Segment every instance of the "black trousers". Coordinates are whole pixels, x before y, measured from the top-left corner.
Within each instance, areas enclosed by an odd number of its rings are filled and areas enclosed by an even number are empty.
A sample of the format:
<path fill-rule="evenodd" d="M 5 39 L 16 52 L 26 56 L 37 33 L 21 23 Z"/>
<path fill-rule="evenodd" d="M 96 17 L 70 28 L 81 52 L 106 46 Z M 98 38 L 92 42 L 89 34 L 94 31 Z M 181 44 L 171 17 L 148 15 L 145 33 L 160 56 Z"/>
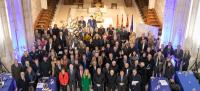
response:
<path fill-rule="evenodd" d="M 77 91 L 77 86 L 76 82 L 70 82 L 69 85 L 70 91 Z"/>
<path fill-rule="evenodd" d="M 60 89 L 63 91 L 67 91 L 67 85 L 59 85 L 62 87 Z"/>
<path fill-rule="evenodd" d="M 94 91 L 104 91 L 104 86 L 99 86 L 101 87 L 94 86 Z"/>
<path fill-rule="evenodd" d="M 118 91 L 126 91 L 126 86 L 125 85 L 123 86 L 118 86 Z"/>
<path fill-rule="evenodd" d="M 107 87 L 107 91 L 115 91 L 115 87 Z"/>

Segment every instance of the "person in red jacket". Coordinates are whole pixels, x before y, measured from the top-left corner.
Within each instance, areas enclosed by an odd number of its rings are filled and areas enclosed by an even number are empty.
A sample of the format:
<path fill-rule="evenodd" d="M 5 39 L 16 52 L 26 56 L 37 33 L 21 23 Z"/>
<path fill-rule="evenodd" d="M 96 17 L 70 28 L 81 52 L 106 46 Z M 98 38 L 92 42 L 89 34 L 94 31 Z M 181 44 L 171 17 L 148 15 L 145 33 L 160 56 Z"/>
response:
<path fill-rule="evenodd" d="M 59 80 L 62 91 L 67 91 L 67 86 L 69 82 L 69 78 L 68 74 L 63 67 L 61 71 L 59 74 Z"/>

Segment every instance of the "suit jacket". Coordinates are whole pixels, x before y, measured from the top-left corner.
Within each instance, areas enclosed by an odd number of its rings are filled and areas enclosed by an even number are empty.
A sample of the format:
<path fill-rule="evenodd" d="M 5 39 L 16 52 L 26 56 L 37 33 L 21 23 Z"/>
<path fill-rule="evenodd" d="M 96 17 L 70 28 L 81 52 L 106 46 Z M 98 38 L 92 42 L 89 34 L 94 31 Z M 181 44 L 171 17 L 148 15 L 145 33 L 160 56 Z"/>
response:
<path fill-rule="evenodd" d="M 127 40 L 128 38 L 128 32 L 126 31 L 121 31 L 120 34 L 120 39 L 123 40 Z"/>
<path fill-rule="evenodd" d="M 69 83 L 76 83 L 77 79 L 76 78 L 76 69 L 75 68 L 72 70 L 69 69 L 68 71 L 69 79 Z M 71 73 L 71 71 L 72 71 L 72 72 Z"/>
<path fill-rule="evenodd" d="M 83 19 L 82 21 L 80 20 L 79 19 L 78 24 L 79 28 L 83 28 L 86 27 L 86 23 Z"/>
<path fill-rule="evenodd" d="M 20 73 L 22 70 L 23 69 L 21 63 L 20 65 L 19 63 L 17 68 L 14 64 L 11 66 L 11 72 L 14 79 L 16 80 L 20 78 Z"/>
<path fill-rule="evenodd" d="M 124 71 L 126 76 L 128 77 L 132 72 L 132 71 L 130 67 L 128 68 L 123 68 Z"/>
<path fill-rule="evenodd" d="M 128 84 L 128 80 L 126 76 L 121 77 L 123 78 L 122 80 L 120 75 L 119 75 L 116 80 L 117 85 L 118 87 L 122 87 L 126 88 L 127 84 Z"/>
<path fill-rule="evenodd" d="M 28 84 L 27 80 L 22 80 L 21 77 L 18 81 L 17 79 L 17 85 L 18 91 L 28 91 Z"/>
<path fill-rule="evenodd" d="M 168 55 L 173 55 L 174 53 L 173 47 L 172 46 L 170 50 L 168 47 L 168 45 L 164 48 L 163 53 L 166 58 Z"/>
<path fill-rule="evenodd" d="M 94 74 L 93 79 L 94 87 L 94 91 L 98 91 L 96 90 L 101 91 L 103 90 L 103 86 L 105 81 L 105 78 L 104 74 L 100 73 L 102 74 L 96 74 L 98 73 Z M 98 85 L 99 83 L 100 87 Z"/>
<path fill-rule="evenodd" d="M 111 76 L 110 73 L 107 77 L 107 79 L 106 84 L 108 88 L 115 88 L 116 86 L 116 82 L 117 76 L 115 75 Z"/>
<path fill-rule="evenodd" d="M 66 45 L 66 40 L 64 36 L 60 37 L 61 36 L 58 37 L 59 43 L 62 47 L 65 47 Z"/>
<path fill-rule="evenodd" d="M 172 66 L 167 66 L 165 70 L 164 77 L 168 78 L 169 80 L 172 79 L 173 75 L 174 75 L 175 71 L 174 67 L 171 65 Z"/>
<path fill-rule="evenodd" d="M 56 64 L 54 69 L 56 70 L 54 70 L 55 74 L 54 72 L 56 78 L 58 79 L 59 78 L 59 74 L 61 71 L 62 65 L 60 63 L 60 67 Z"/>
<path fill-rule="evenodd" d="M 132 91 L 140 91 L 140 90 L 141 86 L 140 88 L 141 84 L 141 76 L 139 75 L 130 75 L 129 78 L 129 85 Z M 133 85 L 133 81 L 138 81 L 138 83 L 134 84 Z"/>
<path fill-rule="evenodd" d="M 181 48 L 180 50 L 176 49 L 174 52 L 174 56 L 178 59 L 182 60 L 183 54 L 183 50 Z"/>
<path fill-rule="evenodd" d="M 84 69 L 83 71 L 82 69 L 82 75 L 80 71 L 81 70 L 77 70 L 76 75 L 76 79 L 79 83 L 80 86 L 82 84 L 80 83 L 83 76 Z"/>
<path fill-rule="evenodd" d="M 59 31 L 61 31 L 57 28 L 53 28 L 52 30 L 53 34 L 54 35 L 58 36 L 59 35 Z"/>
<path fill-rule="evenodd" d="M 94 19 L 89 19 L 87 24 L 89 24 L 91 28 L 92 26 L 93 29 L 97 27 L 96 20 Z"/>
<path fill-rule="evenodd" d="M 148 46 L 147 41 L 144 45 L 144 46 L 143 48 L 143 43 L 139 43 L 138 46 L 140 53 L 143 51 L 144 52 L 146 52 Z"/>
<path fill-rule="evenodd" d="M 54 43 L 50 44 L 49 41 L 46 45 L 46 51 L 48 52 L 52 49 L 56 50 L 54 49 L 56 48 Z M 50 47 L 51 44 L 51 49 Z"/>
<path fill-rule="evenodd" d="M 50 73 L 49 73 L 51 70 L 51 64 L 48 62 L 46 62 L 42 61 L 40 65 L 40 69 L 42 76 L 47 77 L 51 76 L 50 75 Z M 48 61 L 48 60 L 47 59 L 47 61 Z"/>

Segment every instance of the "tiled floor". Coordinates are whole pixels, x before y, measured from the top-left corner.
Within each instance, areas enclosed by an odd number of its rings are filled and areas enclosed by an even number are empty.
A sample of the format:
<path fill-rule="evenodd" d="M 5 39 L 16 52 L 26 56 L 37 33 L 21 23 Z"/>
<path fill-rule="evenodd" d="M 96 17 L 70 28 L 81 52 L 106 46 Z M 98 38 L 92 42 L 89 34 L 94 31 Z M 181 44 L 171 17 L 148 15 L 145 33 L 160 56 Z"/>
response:
<path fill-rule="evenodd" d="M 112 24 L 114 26 L 116 25 L 117 15 L 118 13 L 119 17 L 119 22 L 121 25 L 122 15 L 123 13 L 123 24 L 126 25 L 127 18 L 127 14 L 129 18 L 129 26 L 131 22 L 131 17 L 133 14 L 134 20 L 134 24 L 140 23 L 143 22 L 143 21 L 139 13 L 139 11 L 135 2 L 133 3 L 133 7 L 125 7 L 123 0 L 102 0 L 104 4 L 104 9 L 105 7 L 107 11 L 104 14 L 103 12 L 103 16 L 104 22 L 103 23 L 104 27 L 106 27 L 110 24 Z M 91 0 L 85 0 L 84 3 L 84 7 L 83 9 L 77 8 L 77 5 L 63 5 L 62 2 L 64 1 L 60 0 L 60 3 L 58 4 L 54 19 L 53 20 L 52 24 L 53 24 L 57 23 L 60 28 L 68 19 L 70 16 L 73 20 L 76 17 L 84 16 L 85 20 L 87 20 L 91 14 L 92 16 L 93 14 L 94 13 L 89 13 L 88 11 L 90 7 Z M 118 7 L 117 9 L 111 9 L 111 3 L 113 2 L 117 3 Z M 97 25 L 101 25 L 103 24 L 99 24 Z"/>

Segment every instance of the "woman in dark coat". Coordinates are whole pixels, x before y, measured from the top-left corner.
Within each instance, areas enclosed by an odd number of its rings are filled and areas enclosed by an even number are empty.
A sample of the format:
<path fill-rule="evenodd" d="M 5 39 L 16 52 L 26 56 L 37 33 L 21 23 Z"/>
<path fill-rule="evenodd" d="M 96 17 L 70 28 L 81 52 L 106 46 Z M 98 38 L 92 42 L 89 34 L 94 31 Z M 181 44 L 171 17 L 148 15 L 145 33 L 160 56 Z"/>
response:
<path fill-rule="evenodd" d="M 106 82 L 107 87 L 107 91 L 115 91 L 116 85 L 116 78 L 115 71 L 113 70 L 114 69 L 110 70 L 109 74 L 110 73 L 107 77 L 107 84 Z"/>
<path fill-rule="evenodd" d="M 183 65 L 182 68 L 183 71 L 187 71 L 189 65 L 189 61 L 191 57 L 191 55 L 189 51 L 190 50 L 186 50 L 186 52 L 184 54 L 183 58 L 182 62 L 183 60 L 182 65 Z"/>
<path fill-rule="evenodd" d="M 26 78 L 25 80 L 25 74 L 26 73 L 22 72 L 20 74 L 20 78 L 17 82 L 19 83 L 17 83 L 18 91 L 28 91 L 28 82 Z"/>

